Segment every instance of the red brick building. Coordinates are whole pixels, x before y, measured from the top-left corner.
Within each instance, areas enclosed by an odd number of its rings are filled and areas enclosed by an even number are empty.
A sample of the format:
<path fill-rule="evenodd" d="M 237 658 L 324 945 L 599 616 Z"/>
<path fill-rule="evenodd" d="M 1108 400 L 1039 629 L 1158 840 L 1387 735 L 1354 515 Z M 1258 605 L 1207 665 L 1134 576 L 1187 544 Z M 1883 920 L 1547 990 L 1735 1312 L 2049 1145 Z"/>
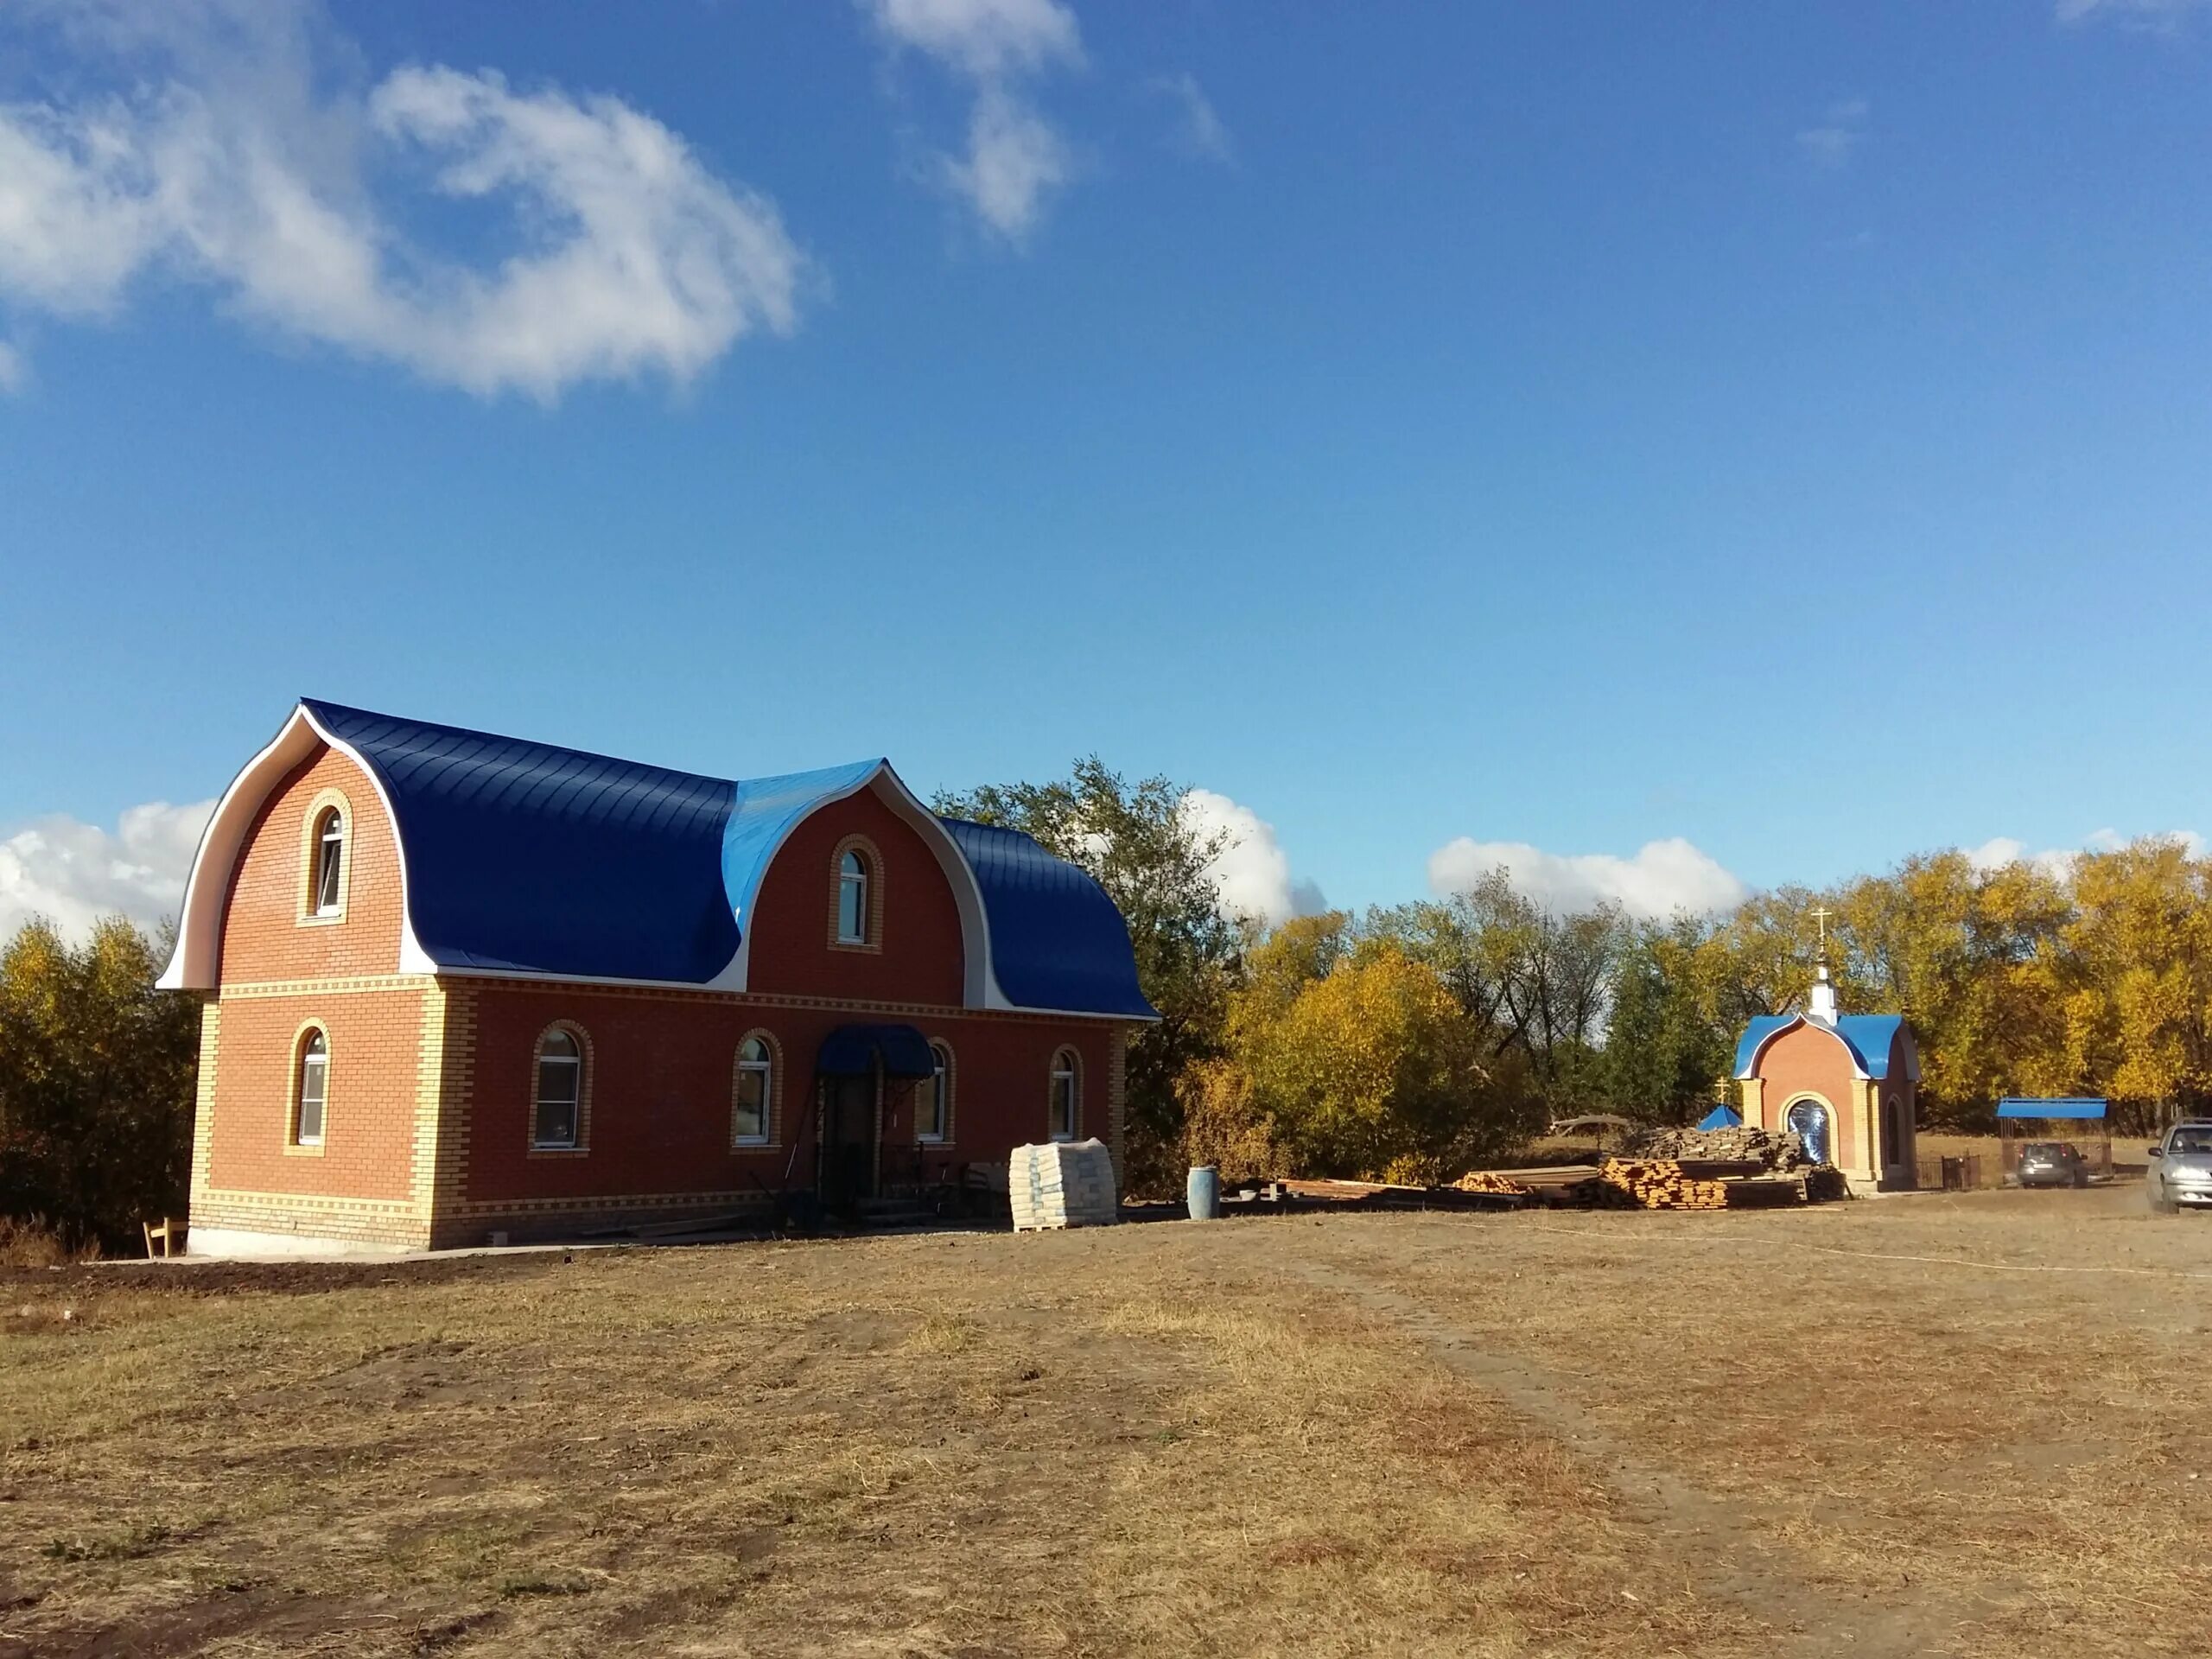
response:
<path fill-rule="evenodd" d="M 191 1249 L 199 1253 L 358 1245 L 444 1247 L 730 1212 L 802 1192 L 835 1206 L 944 1179 L 1026 1141 L 1101 1137 L 1121 1160 L 1124 1049 L 1132 1026 L 1155 1017 L 1139 990 L 1125 925 L 1096 883 L 1017 832 L 938 817 L 880 760 L 787 777 L 728 781 L 307 701 L 222 797 L 196 856 L 166 985 L 206 998 L 192 1170 Z"/>

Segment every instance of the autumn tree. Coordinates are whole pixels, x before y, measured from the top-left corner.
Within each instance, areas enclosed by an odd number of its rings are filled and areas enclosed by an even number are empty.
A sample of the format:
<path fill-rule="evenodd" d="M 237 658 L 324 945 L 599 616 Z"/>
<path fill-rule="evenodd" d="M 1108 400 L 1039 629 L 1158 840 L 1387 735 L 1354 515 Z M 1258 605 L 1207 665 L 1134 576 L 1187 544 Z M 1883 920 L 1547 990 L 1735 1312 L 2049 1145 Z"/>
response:
<path fill-rule="evenodd" d="M 1183 1107 L 1175 1084 L 1186 1066 L 1220 1052 L 1230 993 L 1238 982 L 1243 934 L 1237 922 L 1224 912 L 1209 866 L 1230 844 L 1228 832 L 1203 830 L 1185 807 L 1185 790 L 1157 775 L 1132 784 L 1094 756 L 1075 763 L 1069 779 L 1048 783 L 983 786 L 967 793 L 940 793 L 933 805 L 945 815 L 1020 830 L 1094 877 L 1115 902 L 1129 930 L 1141 986 L 1160 1020 L 1139 1029 L 1129 1046 L 1126 1087 L 1128 1181 L 1135 1191 L 1178 1188 Z"/>
<path fill-rule="evenodd" d="M 130 1243 L 142 1217 L 182 1212 L 186 1198 L 199 1025 L 199 1008 L 190 998 L 152 988 L 165 949 L 118 917 L 99 923 L 85 945 L 72 948 L 48 923 L 27 923 L 0 954 L 0 1215 L 45 1220 L 71 1242 Z"/>

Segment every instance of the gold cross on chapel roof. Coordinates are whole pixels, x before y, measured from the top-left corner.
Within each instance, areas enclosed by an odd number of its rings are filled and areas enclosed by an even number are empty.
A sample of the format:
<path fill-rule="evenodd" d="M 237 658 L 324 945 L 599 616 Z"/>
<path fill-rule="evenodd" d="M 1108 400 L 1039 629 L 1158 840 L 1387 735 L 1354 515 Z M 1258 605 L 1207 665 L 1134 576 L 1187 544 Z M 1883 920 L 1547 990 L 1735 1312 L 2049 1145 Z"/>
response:
<path fill-rule="evenodd" d="M 1820 950 L 1825 955 L 1826 934 L 1826 922 L 1834 916 L 1834 912 L 1824 906 L 1816 906 L 1808 912 L 1815 921 L 1819 930 Z"/>

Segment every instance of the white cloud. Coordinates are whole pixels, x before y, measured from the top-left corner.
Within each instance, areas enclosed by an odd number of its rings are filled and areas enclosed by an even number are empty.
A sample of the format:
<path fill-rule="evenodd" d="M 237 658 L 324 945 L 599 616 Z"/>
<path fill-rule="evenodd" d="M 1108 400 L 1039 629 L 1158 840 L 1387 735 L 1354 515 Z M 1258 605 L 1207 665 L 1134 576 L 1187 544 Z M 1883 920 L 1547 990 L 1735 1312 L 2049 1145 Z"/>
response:
<path fill-rule="evenodd" d="M 938 157 L 937 175 L 994 233 L 1010 244 L 1020 245 L 1039 222 L 1047 194 L 1069 182 L 1073 169 L 1066 142 L 1017 90 L 1016 82 L 1055 67 L 1079 67 L 1084 61 L 1079 31 L 1073 12 L 1058 0 L 856 0 L 893 48 L 917 50 L 972 84 L 975 97 L 964 154 Z"/>
<path fill-rule="evenodd" d="M 1298 915 L 1318 913 L 1326 907 L 1319 889 L 1310 881 L 1293 880 L 1287 854 L 1280 846 L 1274 826 L 1231 798 L 1211 791 L 1193 788 L 1184 796 L 1182 804 L 1186 822 L 1204 838 L 1225 831 L 1231 840 L 1209 868 L 1226 910 L 1274 927 Z"/>
<path fill-rule="evenodd" d="M 2056 0 L 2056 16 L 2063 22 L 2077 22 L 2096 16 L 2109 16 L 2139 28 L 2168 29 L 2177 27 L 2183 16 L 2200 10 L 2208 0 Z"/>
<path fill-rule="evenodd" d="M 1188 153 L 1205 159 L 1227 162 L 1234 160 L 1234 148 L 1227 129 L 1192 74 L 1182 72 L 1154 78 L 1147 85 L 1172 101 L 1178 118 L 1174 142 Z"/>
<path fill-rule="evenodd" d="M 984 90 L 971 112 L 969 149 L 965 156 L 942 157 L 944 177 L 990 227 L 1011 241 L 1019 241 L 1035 223 L 1044 194 L 1066 181 L 1071 167 L 1065 146 L 1054 130 L 1026 105 L 993 87 Z"/>
<path fill-rule="evenodd" d="M 1056 63 L 1080 64 L 1083 55 L 1078 28 L 1073 12 L 1058 0 L 861 0 L 881 31 L 894 43 L 925 52 L 981 83 L 1020 73 L 1035 72 Z"/>
<path fill-rule="evenodd" d="M 2088 834 L 2080 848 L 2048 849 L 2030 853 L 2024 842 L 2012 837 L 1995 837 L 1974 848 L 1961 849 L 1969 864 L 1979 872 L 1992 872 L 2016 863 L 2025 863 L 2050 876 L 2062 880 L 2071 874 L 2074 864 L 2085 853 L 2112 852 L 2127 844 L 2127 839 L 2111 828 L 2103 828 Z M 2208 844 L 2204 837 L 2193 830 L 2169 832 L 2160 838 L 2178 842 L 2189 857 L 2195 859 L 2204 857 Z"/>
<path fill-rule="evenodd" d="M 1617 902 L 1635 917 L 1662 920 L 1677 913 L 1706 914 L 1732 910 L 1749 895 L 1745 883 L 1684 838 L 1649 842 L 1632 856 L 1552 854 L 1525 843 L 1477 841 L 1462 836 L 1438 849 L 1427 861 L 1430 888 L 1440 895 L 1467 891 L 1491 871 L 1506 871 L 1514 887 L 1529 899 L 1558 912 L 1571 912 L 1605 901 Z"/>
<path fill-rule="evenodd" d="M 1865 126 L 1871 108 L 1865 99 L 1851 99 L 1831 105 L 1821 123 L 1800 130 L 1795 137 L 1801 149 L 1818 164 L 1831 168 L 1842 168 L 1866 137 Z"/>
<path fill-rule="evenodd" d="M 576 382 L 658 373 L 689 380 L 749 332 L 794 327 L 807 264 L 766 198 L 715 176 L 676 133 L 617 98 L 512 89 L 497 72 L 404 67 L 359 95 L 340 72 L 354 54 L 308 0 L 219 0 L 145 11 L 80 0 L 34 8 L 111 90 L 0 108 L 0 299 L 63 316 L 99 317 L 120 311 L 133 287 L 160 277 L 210 287 L 238 313 L 302 340 L 402 365 L 429 380 L 487 396 L 512 389 L 547 400 Z M 410 240 L 397 221 L 410 188 L 466 207 L 479 232 L 506 226 L 515 239 L 504 256 L 459 259 Z"/>
<path fill-rule="evenodd" d="M 35 914 L 47 917 L 72 939 L 82 941 L 99 918 L 119 912 L 146 929 L 178 912 L 193 855 L 215 803 L 211 800 L 181 806 L 159 802 L 133 807 L 123 812 L 113 832 L 59 814 L 35 821 L 0 842 L 0 944 Z"/>

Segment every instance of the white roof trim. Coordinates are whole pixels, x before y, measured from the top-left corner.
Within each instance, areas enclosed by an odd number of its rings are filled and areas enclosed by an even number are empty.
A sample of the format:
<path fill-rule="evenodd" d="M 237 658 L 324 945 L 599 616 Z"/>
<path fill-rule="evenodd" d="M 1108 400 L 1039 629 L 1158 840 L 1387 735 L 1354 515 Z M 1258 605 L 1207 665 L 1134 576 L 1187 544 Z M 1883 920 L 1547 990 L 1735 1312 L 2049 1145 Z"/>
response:
<path fill-rule="evenodd" d="M 275 738 L 249 761 L 223 794 L 202 835 L 188 880 L 175 952 L 156 985 L 162 989 L 215 990 L 219 985 L 223 912 L 246 836 L 256 816 L 284 777 L 314 753 L 318 743 L 346 756 L 365 775 L 380 800 L 397 848 L 401 880 L 401 918 L 397 972 L 433 973 L 440 970 L 416 941 L 407 905 L 406 853 L 397 819 L 378 774 L 353 747 L 327 733 L 302 705 L 296 705 Z"/>

